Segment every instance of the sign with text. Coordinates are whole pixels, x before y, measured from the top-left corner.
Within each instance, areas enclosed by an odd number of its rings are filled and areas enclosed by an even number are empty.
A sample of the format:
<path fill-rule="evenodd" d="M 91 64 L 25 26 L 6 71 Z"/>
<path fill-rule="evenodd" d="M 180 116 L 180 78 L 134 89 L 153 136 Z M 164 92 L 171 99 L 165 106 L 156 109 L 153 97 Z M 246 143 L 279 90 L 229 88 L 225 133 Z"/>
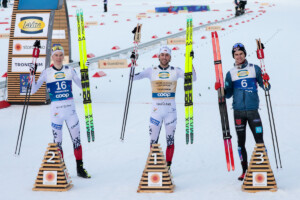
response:
<path fill-rule="evenodd" d="M 32 63 L 32 58 L 30 57 L 13 57 L 12 60 L 12 72 L 29 72 L 29 67 Z M 45 68 L 45 62 L 46 58 L 40 57 L 37 60 L 37 72 L 40 72 L 44 70 Z"/>
<path fill-rule="evenodd" d="M 52 35 L 52 39 L 66 39 L 66 35 L 65 30 L 53 30 Z"/>
<path fill-rule="evenodd" d="M 167 40 L 167 44 L 170 45 L 183 45 L 184 44 L 185 46 L 186 42 L 185 38 L 171 38 Z"/>
<path fill-rule="evenodd" d="M 85 26 L 94 26 L 98 25 L 98 22 L 96 21 L 86 21 L 85 24 Z"/>
<path fill-rule="evenodd" d="M 48 33 L 48 29 L 50 13 L 39 13 L 35 14 L 29 13 L 28 14 L 20 13 L 21 14 L 16 14 L 14 37 L 28 37 L 28 38 L 32 37 L 36 38 L 37 37 L 47 37 Z"/>
<path fill-rule="evenodd" d="M 222 30 L 222 27 L 220 26 L 207 26 L 206 29 L 206 31 L 217 31 Z"/>
<path fill-rule="evenodd" d="M 128 64 L 126 59 L 122 59 L 118 60 L 99 60 L 98 65 L 99 68 L 102 69 L 111 69 L 124 68 L 128 68 Z"/>
<path fill-rule="evenodd" d="M 10 34 L 8 33 L 0 33 L 0 39 L 5 39 L 9 38 Z"/>
<path fill-rule="evenodd" d="M 35 40 L 13 40 L 13 55 L 32 55 L 34 47 L 33 48 L 33 44 L 35 43 Z M 40 53 L 41 55 L 46 54 L 46 50 L 47 40 L 40 40 L 41 47 L 40 49 Z"/>

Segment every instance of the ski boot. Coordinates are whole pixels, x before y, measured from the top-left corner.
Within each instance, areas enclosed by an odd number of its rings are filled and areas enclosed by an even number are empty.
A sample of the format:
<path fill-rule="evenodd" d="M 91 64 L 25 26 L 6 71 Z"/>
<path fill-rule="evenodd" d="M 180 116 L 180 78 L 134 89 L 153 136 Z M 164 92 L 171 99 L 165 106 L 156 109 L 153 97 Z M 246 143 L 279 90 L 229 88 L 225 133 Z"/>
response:
<path fill-rule="evenodd" d="M 82 160 L 76 160 L 77 164 L 77 176 L 84 178 L 91 178 L 91 177 L 88 173 L 83 167 L 83 163 Z"/>
<path fill-rule="evenodd" d="M 238 178 L 239 181 L 243 181 L 245 177 L 246 173 L 241 173 L 243 174 L 239 177 Z"/>

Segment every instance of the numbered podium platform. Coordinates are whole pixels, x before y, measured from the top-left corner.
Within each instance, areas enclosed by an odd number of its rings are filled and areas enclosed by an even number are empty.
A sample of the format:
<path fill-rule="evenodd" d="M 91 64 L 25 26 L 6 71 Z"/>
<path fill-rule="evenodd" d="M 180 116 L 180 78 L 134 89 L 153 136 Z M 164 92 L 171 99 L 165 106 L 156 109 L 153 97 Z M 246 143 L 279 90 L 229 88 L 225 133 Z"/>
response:
<path fill-rule="evenodd" d="M 142 193 L 154 193 L 158 192 L 167 193 L 172 193 L 174 189 L 174 186 L 172 182 L 171 178 L 165 159 L 163 152 L 159 144 L 153 144 L 150 152 L 148 156 L 145 168 L 143 172 L 142 176 L 137 192 Z"/>
<path fill-rule="evenodd" d="M 254 149 L 245 179 L 243 183 L 242 188 L 243 191 L 252 193 L 264 191 L 268 191 L 275 192 L 277 191 L 277 187 L 274 175 L 272 170 L 270 164 L 266 150 L 264 144 L 256 144 L 256 146 Z"/>
<path fill-rule="evenodd" d="M 49 143 L 49 145 L 46 152 L 35 182 L 34 187 L 32 190 L 37 191 L 67 191 L 73 187 L 73 185 L 66 167 L 64 162 L 61 156 L 60 152 L 56 143 Z"/>

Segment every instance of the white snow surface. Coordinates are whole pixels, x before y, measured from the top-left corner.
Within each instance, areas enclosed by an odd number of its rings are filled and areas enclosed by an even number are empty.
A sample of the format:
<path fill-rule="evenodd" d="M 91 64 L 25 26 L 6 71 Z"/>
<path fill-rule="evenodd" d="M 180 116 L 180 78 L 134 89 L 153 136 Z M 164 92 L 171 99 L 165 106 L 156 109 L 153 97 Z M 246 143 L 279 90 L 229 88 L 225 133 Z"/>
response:
<path fill-rule="evenodd" d="M 20 157 L 14 155 L 23 105 L 13 105 L 8 108 L 0 110 L 0 134 L 2 141 L 0 148 L 0 193 L 3 200 L 29 199 L 33 200 L 68 199 L 76 200 L 89 199 L 104 199 L 109 200 L 128 199 L 132 200 L 145 199 L 171 199 L 248 200 L 256 199 L 273 200 L 297 200 L 300 194 L 299 169 L 300 158 L 298 116 L 300 109 L 298 84 L 299 74 L 298 60 L 300 53 L 299 45 L 300 2 L 296 0 L 271 0 L 257 1 L 249 0 L 246 6 L 252 13 L 219 24 L 225 29 L 219 33 L 224 75 L 233 65 L 231 50 L 234 43 L 241 42 L 246 46 L 248 62 L 258 64 L 255 39 L 260 38 L 265 45 L 265 59 L 266 69 L 271 78 L 271 95 L 283 168 L 278 170 L 276 168 L 265 99 L 263 90 L 259 89 L 260 103 L 260 113 L 264 127 L 264 138 L 272 168 L 275 176 L 278 188 L 277 192 L 246 193 L 241 191 L 242 182 L 236 179 L 242 173 L 237 149 L 236 136 L 233 119 L 232 100 L 227 100 L 236 169 L 232 172 L 227 172 L 217 98 L 217 93 L 214 89 L 215 75 L 210 32 L 202 30 L 193 33 L 195 55 L 194 64 L 198 79 L 194 84 L 194 119 L 195 141 L 193 145 L 185 145 L 184 102 L 183 80 L 179 80 L 176 94 L 178 121 L 175 142 L 175 151 L 172 168 L 175 190 L 172 194 L 156 193 L 136 193 L 149 151 L 148 125 L 151 108 L 151 90 L 149 80 L 135 81 L 133 87 L 124 143 L 119 140 L 121 129 L 128 82 L 129 69 L 111 70 L 104 70 L 107 76 L 103 78 L 91 78 L 93 74 L 99 70 L 94 65 L 90 71 L 91 90 L 96 140 L 92 143 L 87 142 L 84 117 L 84 111 L 79 89 L 74 86 L 74 95 L 81 126 L 81 138 L 83 149 L 84 165 L 93 178 L 87 180 L 77 177 L 72 144 L 67 128 L 63 129 L 63 147 L 66 165 L 70 174 L 74 187 L 66 192 L 36 192 L 32 189 L 47 146 L 53 139 L 50 123 L 50 105 L 29 107 Z M 95 21 L 106 24 L 86 28 L 87 52 L 98 56 L 112 52 L 111 47 L 118 46 L 122 49 L 132 46 L 133 35 L 131 31 L 138 22 L 143 24 L 142 33 L 142 42 L 151 41 L 154 34 L 160 37 L 166 36 L 168 31 L 175 33 L 186 26 L 186 15 L 193 15 L 194 26 L 211 21 L 226 19 L 235 12 L 232 0 L 207 0 L 203 1 L 189 0 L 182 1 L 176 0 L 108 0 L 109 13 L 103 13 L 103 1 L 88 0 L 74 1 L 68 0 L 69 15 L 76 16 L 76 9 L 83 8 L 85 21 Z M 216 11 L 182 14 L 165 14 L 149 13 L 150 18 L 137 20 L 136 15 L 152 9 L 157 6 L 168 6 L 167 2 L 177 5 L 209 5 L 211 9 Z M 158 60 L 151 57 L 158 52 L 159 45 L 141 51 L 136 72 L 158 64 Z M 76 25 L 76 17 L 70 17 L 73 60 L 79 61 Z M 8 39 L 0 39 L 1 52 L 0 67 L 0 76 L 7 71 L 7 59 Z M 179 50 L 173 50 L 171 65 L 184 68 L 184 57 L 185 49 L 184 45 L 177 45 Z M 250 158 L 255 144 L 251 131 L 247 128 L 247 138 L 246 147 Z M 8 21 L 10 23 L 12 8 L 0 10 L 0 22 Z M 9 33 L 10 24 L 0 24 L 0 33 Z M 166 145 L 164 127 L 159 142 L 165 151 Z M 270 6 L 261 6 L 261 3 L 269 3 Z M 118 58 L 128 58 L 128 55 L 123 55 Z M 263 14 L 258 10 L 267 10 Z M 206 39 L 200 38 L 206 35 Z"/>

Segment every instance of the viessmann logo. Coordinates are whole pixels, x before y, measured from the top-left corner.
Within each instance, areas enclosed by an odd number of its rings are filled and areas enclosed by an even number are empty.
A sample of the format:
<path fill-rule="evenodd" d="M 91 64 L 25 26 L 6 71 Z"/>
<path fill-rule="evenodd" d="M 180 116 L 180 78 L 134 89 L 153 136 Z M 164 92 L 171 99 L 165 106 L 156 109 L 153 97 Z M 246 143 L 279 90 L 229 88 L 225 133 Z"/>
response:
<path fill-rule="evenodd" d="M 169 72 L 160 72 L 159 74 L 159 78 L 164 79 L 166 79 L 170 77 L 170 76 Z"/>
<path fill-rule="evenodd" d="M 55 73 L 54 77 L 55 75 L 55 79 L 64 79 L 65 77 L 65 73 L 63 72 L 59 72 Z"/>
<path fill-rule="evenodd" d="M 20 18 L 20 22 L 19 22 L 18 26 L 21 30 L 21 33 L 30 34 L 35 34 L 42 33 L 45 26 L 45 24 L 42 17 L 30 16 L 26 16 L 28 17 L 24 17 Z"/>

